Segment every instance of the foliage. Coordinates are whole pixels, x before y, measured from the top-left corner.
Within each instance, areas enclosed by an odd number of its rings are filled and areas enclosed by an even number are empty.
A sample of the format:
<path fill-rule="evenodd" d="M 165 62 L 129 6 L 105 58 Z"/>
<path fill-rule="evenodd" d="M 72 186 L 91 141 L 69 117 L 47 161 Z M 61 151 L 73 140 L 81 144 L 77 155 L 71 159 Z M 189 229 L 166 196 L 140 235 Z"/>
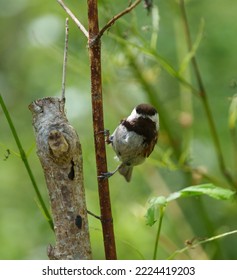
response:
<path fill-rule="evenodd" d="M 102 39 L 102 62 L 105 126 L 112 131 L 120 120 L 139 102 L 149 102 L 156 106 L 160 114 L 161 126 L 158 144 L 151 157 L 142 165 L 135 168 L 132 182 L 128 185 L 118 174 L 109 179 L 118 254 L 119 259 L 149 259 L 154 257 L 154 241 L 159 241 L 156 258 L 207 259 L 236 259 L 236 235 L 227 234 L 236 230 L 236 203 L 228 200 L 209 199 L 210 194 L 225 197 L 235 191 L 237 163 L 236 130 L 236 39 L 235 13 L 237 6 L 233 1 L 187 1 L 186 6 L 193 46 L 188 51 L 185 31 L 178 1 L 153 0 L 154 6 L 149 15 L 141 5 L 115 23 Z M 55 1 L 31 2 L 10 0 L 0 14 L 0 30 L 3 40 L 1 45 L 0 90 L 22 143 L 30 151 L 26 155 L 43 197 L 47 202 L 47 196 L 43 174 L 35 152 L 33 131 L 31 127 L 31 116 L 27 109 L 28 104 L 35 99 L 47 96 L 59 96 L 61 89 L 61 74 L 63 55 L 65 13 Z M 12 259 L 46 258 L 46 245 L 53 242 L 53 234 L 35 202 L 30 180 L 16 152 L 17 146 L 0 109 L 0 217 L 1 258 Z M 88 208 L 93 213 L 99 213 L 91 118 L 90 90 L 87 42 L 70 20 L 69 51 L 66 92 L 68 117 L 77 130 L 82 143 L 86 192 Z M 213 139 L 213 128 L 209 125 L 192 65 L 192 57 L 196 58 L 208 99 L 209 111 L 212 117 L 226 168 L 220 169 L 219 156 Z M 100 26 L 104 26 L 112 16 L 124 9 L 129 1 L 120 1 L 115 5 L 110 1 L 99 1 Z M 104 257 L 101 231 L 99 221 L 90 216 L 90 229 L 94 258 L 99 259 Z M 86 26 L 87 20 L 86 2 L 73 1 L 69 6 Z M 149 224 L 157 220 L 162 226 L 157 240 L 157 227 L 146 227 L 144 216 L 148 209 Z M 163 221 L 157 218 L 157 212 L 146 202 L 152 197 L 158 208 L 162 205 Z M 112 149 L 107 148 L 108 166 L 111 171 L 116 165 Z M 185 240 L 194 240 L 198 243 L 194 250 L 182 250 L 183 246 L 190 248 L 193 244 L 186 246 Z M 230 183 L 223 170 L 232 175 L 234 184 Z M 186 195 L 189 199 L 176 199 Z M 7 149 L 11 153 L 6 159 Z M 210 239 L 208 243 L 199 243 Z"/>
<path fill-rule="evenodd" d="M 152 226 L 159 220 L 159 224 L 157 234 L 154 250 L 153 258 L 156 259 L 158 247 L 158 243 L 160 235 L 162 222 L 164 214 L 165 209 L 168 203 L 175 200 L 179 198 L 186 198 L 194 196 L 207 195 L 212 198 L 219 200 L 228 200 L 233 199 L 236 194 L 235 192 L 215 186 L 212 184 L 203 184 L 201 185 L 191 186 L 180 190 L 176 192 L 172 193 L 166 198 L 162 196 L 152 198 L 149 202 L 149 207 L 146 214 L 146 220 L 147 225 Z M 232 232 L 236 234 L 236 231 Z M 214 239 L 209 239 L 211 241 Z"/>

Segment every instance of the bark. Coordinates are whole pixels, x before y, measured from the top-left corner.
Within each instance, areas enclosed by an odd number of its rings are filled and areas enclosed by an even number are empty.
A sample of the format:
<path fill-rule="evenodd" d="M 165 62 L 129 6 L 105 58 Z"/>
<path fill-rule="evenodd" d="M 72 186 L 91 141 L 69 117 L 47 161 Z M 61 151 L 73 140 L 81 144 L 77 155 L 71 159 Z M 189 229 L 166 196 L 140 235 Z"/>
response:
<path fill-rule="evenodd" d="M 77 133 L 67 120 L 64 109 L 65 101 L 57 98 L 48 98 L 40 99 L 35 101 L 30 104 L 29 108 L 33 116 L 33 124 L 35 132 L 37 145 L 37 153 L 44 171 L 49 194 L 56 238 L 56 243 L 54 247 L 50 245 L 48 249 L 48 257 L 51 259 L 92 259 L 89 235 L 83 178 L 82 154 L 81 147 Z"/>

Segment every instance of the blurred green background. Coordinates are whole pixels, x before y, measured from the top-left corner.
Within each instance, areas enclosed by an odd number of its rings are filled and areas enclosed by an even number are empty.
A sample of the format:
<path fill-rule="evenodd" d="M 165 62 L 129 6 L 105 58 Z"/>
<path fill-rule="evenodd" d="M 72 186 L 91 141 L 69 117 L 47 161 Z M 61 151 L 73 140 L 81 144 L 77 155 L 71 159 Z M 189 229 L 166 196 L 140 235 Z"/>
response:
<path fill-rule="evenodd" d="M 113 131 L 120 119 L 127 116 L 136 105 L 142 102 L 151 102 L 160 112 L 161 126 L 158 144 L 150 158 L 142 165 L 135 168 L 132 180 L 129 184 L 118 173 L 110 179 L 110 188 L 118 257 L 120 259 L 152 259 L 157 226 L 150 227 L 145 224 L 145 215 L 148 201 L 151 197 L 170 193 L 191 185 L 211 181 L 223 187 L 231 188 L 220 171 L 206 116 L 199 98 L 193 95 L 190 90 L 167 72 L 167 64 L 178 70 L 188 52 L 178 0 L 154 0 L 154 11 L 149 16 L 142 3 L 131 13 L 123 17 L 105 33 L 102 39 L 102 60 L 105 127 Z M 48 204 L 48 198 L 43 172 L 36 154 L 35 139 L 31 124 L 32 120 L 28 107 L 33 100 L 49 96 L 60 96 L 63 54 L 65 13 L 56 1 L 0 0 L 0 91 L 6 103 L 23 145 L 43 196 Z M 208 96 L 226 163 L 232 173 L 236 175 L 236 146 L 235 129 L 230 130 L 228 123 L 230 105 L 237 90 L 237 38 L 237 26 L 236 19 L 237 1 L 189 0 L 186 5 L 193 42 L 199 35 L 203 35 L 196 54 Z M 47 259 L 46 249 L 48 244 L 54 244 L 54 236 L 37 205 L 36 197 L 3 113 L 0 108 L 0 259 Z M 66 92 L 67 101 L 66 105 L 68 118 L 79 134 L 83 150 L 84 171 L 87 206 L 92 213 L 99 214 L 91 111 L 89 69 L 87 42 L 84 36 L 70 19 L 69 50 Z M 165 259 L 176 250 L 184 247 L 186 240 L 205 238 L 233 230 L 237 228 L 236 212 L 237 206 L 235 202 L 219 201 L 206 197 L 184 199 L 171 203 L 166 209 L 157 258 Z M 233 235 L 176 256 L 179 259 L 236 259 L 237 236 Z M 99 0 L 100 27 L 129 4 L 127 0 L 115 1 Z M 94 217 L 89 217 L 91 241 L 94 259 L 104 259 L 101 225 Z M 87 12 L 86 1 L 67 1 L 67 4 L 74 12 L 87 28 Z M 196 81 L 192 71 L 188 66 L 181 75 L 196 88 Z M 108 169 L 112 170 L 117 166 L 112 149 L 107 147 Z M 198 174 L 191 169 L 198 168 L 207 175 Z M 203 18 L 204 24 L 203 34 L 199 29 Z M 183 164 L 187 160 L 191 168 L 187 170 Z M 12 154 L 5 160 L 8 148 Z M 170 134 L 176 146 L 170 144 Z"/>

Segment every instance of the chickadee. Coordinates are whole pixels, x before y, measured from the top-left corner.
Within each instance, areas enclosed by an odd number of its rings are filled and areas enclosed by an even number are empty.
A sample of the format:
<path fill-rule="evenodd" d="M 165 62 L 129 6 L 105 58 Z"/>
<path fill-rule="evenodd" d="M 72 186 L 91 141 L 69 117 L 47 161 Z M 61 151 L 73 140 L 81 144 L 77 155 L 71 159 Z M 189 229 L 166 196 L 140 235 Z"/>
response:
<path fill-rule="evenodd" d="M 111 136 L 107 139 L 106 143 L 111 143 L 114 150 L 118 158 L 122 163 L 112 172 L 103 173 L 100 177 L 103 178 L 107 178 L 113 175 L 117 171 L 124 176 L 128 183 L 131 179 L 132 171 L 134 166 L 138 165 L 143 163 L 147 157 L 151 154 L 158 139 L 159 123 L 159 118 L 157 110 L 152 106 L 148 104 L 141 104 L 134 108 L 132 112 L 126 119 L 122 120 Z"/>

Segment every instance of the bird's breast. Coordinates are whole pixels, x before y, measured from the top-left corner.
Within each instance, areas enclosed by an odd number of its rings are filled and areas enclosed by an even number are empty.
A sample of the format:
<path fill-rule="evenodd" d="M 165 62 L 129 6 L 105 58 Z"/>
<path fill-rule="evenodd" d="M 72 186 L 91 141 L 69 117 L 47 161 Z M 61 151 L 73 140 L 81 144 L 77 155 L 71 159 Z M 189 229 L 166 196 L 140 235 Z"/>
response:
<path fill-rule="evenodd" d="M 112 135 L 113 140 L 112 145 L 114 150 L 116 154 L 120 160 L 121 161 L 127 165 L 138 165 L 142 163 L 145 159 L 143 154 L 144 144 L 144 138 L 136 133 L 132 131 L 128 131 L 123 125 L 119 125 Z"/>

